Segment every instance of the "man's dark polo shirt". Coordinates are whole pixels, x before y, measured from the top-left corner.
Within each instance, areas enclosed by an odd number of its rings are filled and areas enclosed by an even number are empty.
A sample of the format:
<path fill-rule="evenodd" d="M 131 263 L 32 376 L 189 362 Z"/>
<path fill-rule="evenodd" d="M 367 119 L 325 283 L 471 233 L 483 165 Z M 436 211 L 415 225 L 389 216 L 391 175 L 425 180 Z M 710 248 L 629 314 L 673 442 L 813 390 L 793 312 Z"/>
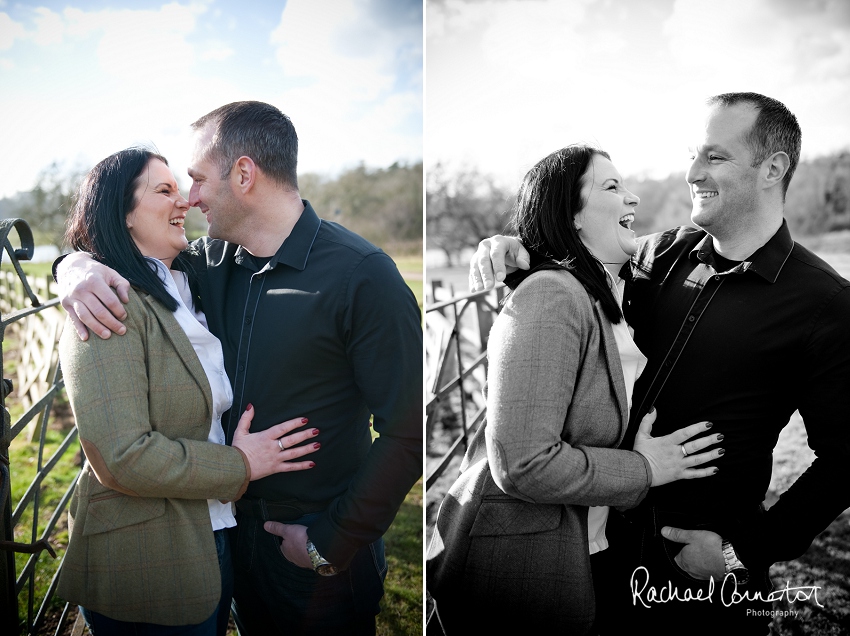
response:
<path fill-rule="evenodd" d="M 210 329 L 222 342 L 226 368 L 234 390 L 233 408 L 222 419 L 229 443 L 242 411 L 251 403 L 255 409 L 252 433 L 297 416 L 309 417 L 309 426 L 320 429 L 321 450 L 305 457 L 317 465 L 308 471 L 276 474 L 250 483 L 246 496 L 276 501 L 296 500 L 307 503 L 331 502 L 326 513 L 310 525 L 308 533 L 322 555 L 335 565 L 346 566 L 356 549 L 377 539 L 387 530 L 405 496 L 422 472 L 422 334 L 418 304 L 390 258 L 375 246 L 337 224 L 319 219 L 306 200 L 305 210 L 278 252 L 260 266 L 244 248 L 219 240 L 203 238 L 193 244 L 201 254 L 192 261 L 197 270 L 200 295 Z M 380 437 L 372 444 L 369 425 L 370 413 Z"/>
<path fill-rule="evenodd" d="M 827 263 L 797 243 L 793 243 L 786 224 L 753 256 L 727 273 L 716 273 L 712 238 L 703 231 L 685 227 L 642 238 L 628 272 L 625 311 L 639 347 L 650 360 L 635 387 L 630 432 L 623 445 L 630 448 L 637 425 L 653 402 L 659 413 L 652 435 L 664 435 L 689 424 L 705 420 L 715 423 L 711 432 L 723 432 L 726 454 L 715 462 L 720 473 L 704 479 L 680 481 L 652 489 L 646 503 L 660 509 L 686 513 L 696 524 L 703 522 L 730 539 L 747 567 L 759 567 L 800 556 L 815 536 L 850 504 L 850 490 L 844 487 L 850 460 L 850 287 Z M 748 517 L 765 496 L 771 477 L 772 451 L 782 428 L 798 408 L 804 420 L 810 446 L 818 456 L 814 463 L 760 520 L 736 525 L 735 518 Z M 656 399 L 657 387 L 669 369 L 673 368 Z"/>

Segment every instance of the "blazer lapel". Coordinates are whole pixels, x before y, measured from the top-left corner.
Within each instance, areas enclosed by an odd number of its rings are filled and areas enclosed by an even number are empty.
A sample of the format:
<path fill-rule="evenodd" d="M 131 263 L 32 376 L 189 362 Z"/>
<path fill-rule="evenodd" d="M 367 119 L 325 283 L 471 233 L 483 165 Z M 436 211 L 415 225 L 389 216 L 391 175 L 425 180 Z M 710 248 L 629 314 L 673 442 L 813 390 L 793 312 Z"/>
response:
<path fill-rule="evenodd" d="M 602 329 L 602 338 L 608 370 L 608 374 L 616 395 L 618 408 L 620 412 L 620 430 L 618 438 L 618 445 L 622 441 L 628 425 L 629 413 L 624 377 L 619 352 L 610 322 L 604 313 L 599 302 L 595 300 L 594 307 L 596 317 Z"/>
<path fill-rule="evenodd" d="M 140 295 L 160 324 L 163 331 L 171 342 L 182 361 L 202 391 L 210 414 L 213 414 L 213 407 L 211 390 L 207 376 L 193 347 L 186 334 L 172 313 L 149 295 L 142 293 Z"/>

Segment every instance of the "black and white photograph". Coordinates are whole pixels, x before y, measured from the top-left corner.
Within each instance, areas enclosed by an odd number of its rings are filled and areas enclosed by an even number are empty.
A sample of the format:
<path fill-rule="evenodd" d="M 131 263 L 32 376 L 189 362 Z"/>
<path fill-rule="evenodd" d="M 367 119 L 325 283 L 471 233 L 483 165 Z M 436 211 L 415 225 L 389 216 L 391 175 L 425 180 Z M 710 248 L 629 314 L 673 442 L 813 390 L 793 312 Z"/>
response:
<path fill-rule="evenodd" d="M 850 124 L 843 105 L 850 102 L 850 4 L 825 1 L 495 1 L 427 0 L 426 5 L 426 372 L 426 617 L 428 634 L 484 633 L 641 634 L 841 634 L 850 631 L 850 496 L 844 487 L 850 451 L 850 206 Z"/>

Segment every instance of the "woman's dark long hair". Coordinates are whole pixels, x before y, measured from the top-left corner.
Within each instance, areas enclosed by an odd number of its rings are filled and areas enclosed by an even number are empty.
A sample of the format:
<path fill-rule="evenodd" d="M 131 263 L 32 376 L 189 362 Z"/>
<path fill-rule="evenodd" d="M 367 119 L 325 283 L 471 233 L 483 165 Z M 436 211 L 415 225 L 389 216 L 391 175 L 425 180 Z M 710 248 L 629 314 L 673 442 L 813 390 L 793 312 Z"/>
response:
<path fill-rule="evenodd" d="M 176 300 L 169 294 L 154 265 L 142 255 L 132 238 L 126 224 L 126 217 L 139 203 L 134 194 L 144 176 L 147 165 L 153 158 L 169 165 L 165 157 L 145 148 L 133 147 L 111 155 L 96 165 L 88 174 L 81 184 L 76 202 L 68 221 L 65 240 L 75 250 L 89 252 L 98 261 L 114 269 L 136 287 L 148 293 L 171 311 L 175 311 L 178 305 Z M 174 261 L 173 268 L 191 271 L 185 258 L 180 255 Z"/>
<path fill-rule="evenodd" d="M 594 154 L 610 159 L 606 152 L 588 145 L 574 144 L 556 151 L 540 161 L 527 173 L 519 190 L 510 225 L 531 256 L 530 271 L 518 270 L 505 279 L 507 286 L 514 289 L 533 272 L 545 269 L 563 269 L 571 272 L 584 287 L 590 296 L 599 301 L 606 316 L 613 323 L 620 323 L 622 313 L 610 288 L 604 266 L 593 256 L 580 239 L 574 225 L 574 218 L 583 208 L 586 202 L 581 197 L 583 178 L 592 179 L 592 174 L 588 174 Z"/>

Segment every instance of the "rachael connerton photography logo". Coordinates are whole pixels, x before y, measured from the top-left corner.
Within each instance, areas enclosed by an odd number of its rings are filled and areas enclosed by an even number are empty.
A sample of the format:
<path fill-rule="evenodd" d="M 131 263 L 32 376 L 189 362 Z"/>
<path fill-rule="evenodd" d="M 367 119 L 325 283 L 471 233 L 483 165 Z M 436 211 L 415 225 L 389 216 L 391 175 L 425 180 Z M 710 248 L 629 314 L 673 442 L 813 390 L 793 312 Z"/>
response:
<path fill-rule="evenodd" d="M 667 585 L 659 588 L 649 585 L 649 573 L 646 567 L 640 566 L 633 571 L 630 582 L 633 605 L 637 605 L 639 601 L 643 607 L 648 608 L 653 604 L 661 604 L 673 601 L 687 602 L 694 601 L 705 601 L 713 603 L 717 587 L 713 577 L 709 580 L 707 589 L 692 590 L 688 587 L 681 591 L 668 580 Z M 736 577 L 730 572 L 724 578 L 719 589 L 719 601 L 727 607 L 746 601 L 761 601 L 769 604 L 785 598 L 788 603 L 813 600 L 818 607 L 825 607 L 818 600 L 817 591 L 823 588 L 817 586 L 807 586 L 791 587 L 787 580 L 785 587 L 772 591 L 766 595 L 758 591 L 747 591 L 739 592 Z M 764 610 L 748 610 L 748 615 L 765 615 L 758 612 L 767 612 L 771 615 L 782 615 L 782 611 Z M 796 611 L 790 609 L 787 613 Z"/>

